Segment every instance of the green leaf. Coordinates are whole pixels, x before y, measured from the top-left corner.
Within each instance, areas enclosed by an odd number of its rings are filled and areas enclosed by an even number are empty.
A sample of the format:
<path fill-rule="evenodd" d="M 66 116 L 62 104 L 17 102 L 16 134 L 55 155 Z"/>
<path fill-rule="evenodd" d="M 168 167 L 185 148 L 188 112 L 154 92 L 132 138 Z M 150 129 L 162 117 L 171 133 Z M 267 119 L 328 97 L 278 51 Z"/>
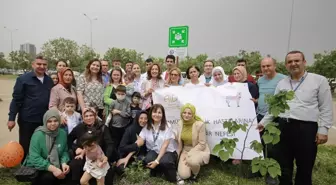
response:
<path fill-rule="evenodd" d="M 286 100 L 292 100 L 294 98 L 295 92 L 293 91 L 288 91 L 286 94 Z"/>
<path fill-rule="evenodd" d="M 278 135 L 274 135 L 273 138 L 272 143 L 273 145 L 277 144 L 280 140 L 280 136 Z"/>
<path fill-rule="evenodd" d="M 267 169 L 263 166 L 261 166 L 259 172 L 260 170 L 261 175 L 264 176 L 267 174 Z"/>
<path fill-rule="evenodd" d="M 263 145 L 257 141 L 255 140 L 252 142 L 251 143 L 250 148 L 254 150 L 258 153 L 262 153 L 263 151 Z"/>
<path fill-rule="evenodd" d="M 232 122 L 229 121 L 225 121 L 223 125 L 225 129 L 226 128 L 230 128 L 232 126 Z"/>
<path fill-rule="evenodd" d="M 264 134 L 262 137 L 266 145 L 267 144 L 268 144 L 272 142 L 273 138 L 272 136 L 268 134 Z"/>
<path fill-rule="evenodd" d="M 280 170 L 272 166 L 273 167 L 269 167 L 268 170 L 268 172 L 272 178 L 276 178 L 278 175 Z"/>
<path fill-rule="evenodd" d="M 228 151 L 230 155 L 232 155 L 234 151 L 234 148 L 227 148 L 227 152 Z"/>
<path fill-rule="evenodd" d="M 259 171 L 260 170 L 260 166 L 258 165 L 252 165 L 252 173 L 255 173 Z"/>
<path fill-rule="evenodd" d="M 221 152 L 220 150 L 218 154 L 220 158 L 220 159 L 225 162 L 226 161 L 228 160 L 230 156 L 229 152 L 221 150 Z"/>
<path fill-rule="evenodd" d="M 215 147 L 213 149 L 213 153 L 217 154 L 222 148 L 223 147 L 219 144 L 215 145 Z"/>
<path fill-rule="evenodd" d="M 240 125 L 241 130 L 245 132 L 247 131 L 247 126 L 249 125 L 246 124 L 242 124 L 244 125 Z"/>

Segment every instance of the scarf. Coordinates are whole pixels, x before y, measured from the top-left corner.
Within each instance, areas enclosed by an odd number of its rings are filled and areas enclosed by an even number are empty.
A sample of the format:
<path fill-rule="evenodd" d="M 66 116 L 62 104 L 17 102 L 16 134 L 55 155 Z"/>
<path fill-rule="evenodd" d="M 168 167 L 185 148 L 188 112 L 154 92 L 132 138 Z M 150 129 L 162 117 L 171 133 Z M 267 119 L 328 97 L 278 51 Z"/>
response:
<path fill-rule="evenodd" d="M 181 120 L 182 120 L 184 125 L 188 125 L 192 124 L 196 121 L 202 121 L 202 119 L 196 114 L 196 110 L 195 106 L 189 103 L 186 104 L 181 107 L 181 114 L 180 112 Z M 188 108 L 191 110 L 192 114 L 192 116 L 193 116 L 191 120 L 187 121 L 184 120 L 182 116 L 183 112 Z"/>
<path fill-rule="evenodd" d="M 136 116 L 133 121 L 132 125 L 130 125 L 128 129 L 129 129 L 129 133 L 130 133 L 129 137 L 131 138 L 132 142 L 135 142 L 137 140 L 137 136 L 135 135 L 139 135 L 139 134 L 141 131 L 143 127 L 141 127 L 139 123 L 139 119 L 141 114 L 146 114 L 148 117 L 148 113 L 145 111 L 139 111 L 136 115 Z"/>
<path fill-rule="evenodd" d="M 61 70 L 58 74 L 59 81 L 58 83 L 60 84 L 65 88 L 71 92 L 71 87 L 72 83 L 67 84 L 66 82 L 65 84 L 63 77 L 65 72 L 69 70 L 69 72 L 70 70 L 74 79 L 74 74 L 72 70 L 70 68 L 66 67 L 62 69 Z"/>
<path fill-rule="evenodd" d="M 196 107 L 191 104 L 188 103 L 183 106 L 182 105 L 181 112 L 181 119 L 183 123 L 183 125 L 181 133 L 181 138 L 183 141 L 184 145 L 188 146 L 192 146 L 192 130 L 193 124 L 197 121 L 202 121 L 202 119 L 197 115 L 196 114 Z M 187 108 L 191 110 L 192 114 L 192 119 L 191 119 L 187 121 L 184 120 L 182 115 L 185 110 Z"/>
<path fill-rule="evenodd" d="M 51 109 L 50 109 L 44 114 L 43 119 L 43 126 L 39 126 L 34 132 L 40 131 L 44 133 L 45 133 L 46 144 L 47 152 L 51 151 L 48 157 L 49 160 L 51 164 L 58 168 L 60 168 L 60 162 L 59 155 L 57 150 L 57 146 L 56 142 L 51 150 L 52 143 L 56 140 L 59 133 L 59 126 L 56 130 L 52 131 L 47 128 L 47 121 L 51 118 L 56 118 L 58 121 L 60 127 L 61 119 L 58 110 L 54 108 L 53 108 Z"/>
<path fill-rule="evenodd" d="M 216 87 L 224 84 L 228 81 L 228 77 L 225 73 L 223 68 L 219 66 L 215 67 L 214 67 L 212 71 L 212 75 L 211 82 L 212 80 L 212 85 Z M 221 82 L 217 82 L 214 78 L 213 76 L 215 72 L 219 72 L 221 73 L 223 77 L 223 81 Z"/>
<path fill-rule="evenodd" d="M 245 82 L 247 79 L 247 72 L 245 67 L 241 66 L 237 66 L 233 69 L 233 73 L 236 69 L 237 70 L 241 73 L 242 77 L 238 82 Z"/>

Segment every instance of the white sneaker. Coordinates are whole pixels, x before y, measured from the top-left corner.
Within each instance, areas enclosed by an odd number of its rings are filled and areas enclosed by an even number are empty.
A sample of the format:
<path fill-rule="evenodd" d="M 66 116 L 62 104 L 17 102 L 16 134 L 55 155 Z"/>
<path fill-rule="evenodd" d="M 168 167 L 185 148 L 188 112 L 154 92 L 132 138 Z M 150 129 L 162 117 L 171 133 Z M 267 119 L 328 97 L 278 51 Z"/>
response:
<path fill-rule="evenodd" d="M 177 180 L 177 185 L 184 185 L 185 184 L 183 179 L 177 174 L 176 178 Z"/>

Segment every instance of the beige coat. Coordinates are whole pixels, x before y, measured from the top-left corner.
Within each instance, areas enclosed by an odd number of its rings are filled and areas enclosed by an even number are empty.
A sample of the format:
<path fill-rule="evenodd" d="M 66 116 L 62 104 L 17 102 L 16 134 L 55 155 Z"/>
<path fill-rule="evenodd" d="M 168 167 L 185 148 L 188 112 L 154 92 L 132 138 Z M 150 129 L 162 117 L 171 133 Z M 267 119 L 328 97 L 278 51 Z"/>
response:
<path fill-rule="evenodd" d="M 202 121 L 197 121 L 193 124 L 192 129 L 192 146 L 193 148 L 188 152 L 191 156 L 193 154 L 197 155 L 201 155 L 203 159 L 204 164 L 208 164 L 209 163 L 210 155 L 210 150 L 208 145 L 207 142 L 206 134 L 205 125 Z M 182 121 L 179 121 L 178 124 L 178 132 L 177 139 L 178 137 L 179 146 L 181 146 L 182 145 L 181 134 L 183 126 L 183 125 Z M 183 151 L 182 150 L 182 148 L 178 148 L 181 150 L 179 152 Z"/>

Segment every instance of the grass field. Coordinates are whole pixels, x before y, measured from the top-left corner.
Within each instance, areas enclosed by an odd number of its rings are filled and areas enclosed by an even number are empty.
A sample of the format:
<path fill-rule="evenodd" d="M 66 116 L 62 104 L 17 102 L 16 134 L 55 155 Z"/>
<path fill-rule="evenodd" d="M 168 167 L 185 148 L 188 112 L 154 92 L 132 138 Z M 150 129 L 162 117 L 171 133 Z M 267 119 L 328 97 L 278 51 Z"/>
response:
<path fill-rule="evenodd" d="M 317 158 L 315 164 L 313 175 L 313 185 L 336 185 L 336 146 L 320 146 Z M 236 174 L 238 168 L 229 164 L 220 162 L 217 160 L 212 160 L 209 165 L 204 166 L 201 170 L 198 181 L 197 185 L 237 185 L 238 176 Z M 12 169 L 0 169 L 0 185 L 26 185 L 23 183 L 19 183 L 12 177 L 11 173 Z M 240 185 L 260 185 L 265 184 L 262 178 L 255 178 L 251 179 L 241 179 Z M 172 183 L 168 183 L 160 178 L 150 178 L 150 180 L 148 183 L 142 182 L 138 182 L 137 185 L 169 185 Z M 123 181 L 123 183 L 116 183 L 114 184 L 132 185 L 131 183 Z"/>
<path fill-rule="evenodd" d="M 0 75 L 0 79 L 6 80 L 13 79 L 15 80 L 18 76 L 19 75 Z"/>

